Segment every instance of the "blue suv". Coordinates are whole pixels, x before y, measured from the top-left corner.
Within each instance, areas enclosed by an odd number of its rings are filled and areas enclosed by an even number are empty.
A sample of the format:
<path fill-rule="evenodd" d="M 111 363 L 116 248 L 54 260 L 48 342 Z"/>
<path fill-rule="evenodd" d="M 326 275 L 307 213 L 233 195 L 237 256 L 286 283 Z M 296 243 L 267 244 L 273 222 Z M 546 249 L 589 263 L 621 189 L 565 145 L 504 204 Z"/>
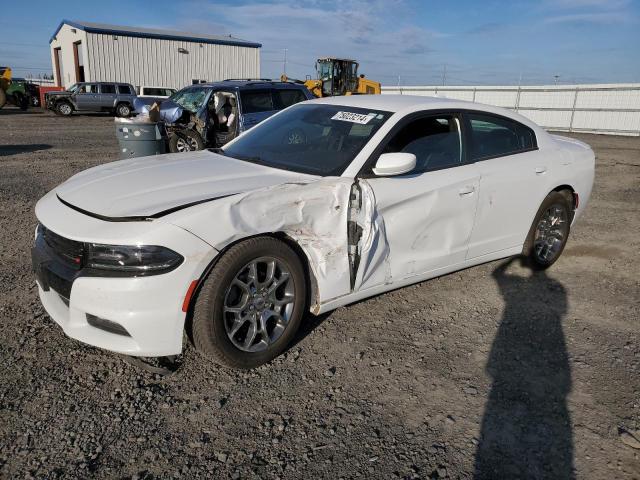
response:
<path fill-rule="evenodd" d="M 276 112 L 299 102 L 315 98 L 304 85 L 263 79 L 255 80 L 248 79 L 244 80 L 235 79 L 212 83 L 196 84 L 179 90 L 160 105 L 160 118 L 164 121 L 169 140 L 169 151 L 174 152 L 200 150 L 206 147 L 221 147 L 244 131 L 264 120 Z"/>

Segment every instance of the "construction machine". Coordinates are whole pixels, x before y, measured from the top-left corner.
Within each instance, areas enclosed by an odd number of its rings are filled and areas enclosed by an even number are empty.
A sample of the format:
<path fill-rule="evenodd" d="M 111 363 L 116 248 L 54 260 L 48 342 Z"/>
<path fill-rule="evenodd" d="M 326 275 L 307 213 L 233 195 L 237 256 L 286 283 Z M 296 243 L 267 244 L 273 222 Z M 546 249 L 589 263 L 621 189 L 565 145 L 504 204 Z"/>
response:
<path fill-rule="evenodd" d="M 358 75 L 358 68 L 359 64 L 355 60 L 327 57 L 318 59 L 316 63 L 316 79 L 311 79 L 308 75 L 305 81 L 297 80 L 288 78 L 285 73 L 281 77 L 281 81 L 292 81 L 304 84 L 307 88 L 314 96 L 319 97 L 361 94 L 381 94 L 381 84 L 372 80 L 367 79 L 364 75 Z"/>
<path fill-rule="evenodd" d="M 30 101 L 30 96 L 26 89 L 24 81 L 18 81 L 12 80 L 12 70 L 8 67 L 0 66 L 0 109 L 6 104 L 13 104 L 24 110 L 28 108 Z"/>

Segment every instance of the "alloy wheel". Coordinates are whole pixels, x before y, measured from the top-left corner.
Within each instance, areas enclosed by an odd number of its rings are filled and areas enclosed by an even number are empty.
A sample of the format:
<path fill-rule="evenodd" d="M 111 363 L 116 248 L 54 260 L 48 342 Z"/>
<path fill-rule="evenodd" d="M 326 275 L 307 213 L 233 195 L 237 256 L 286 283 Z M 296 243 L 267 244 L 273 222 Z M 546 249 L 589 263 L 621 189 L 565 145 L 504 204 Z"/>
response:
<path fill-rule="evenodd" d="M 292 314 L 296 292 L 290 271 L 284 263 L 274 257 L 260 257 L 245 265 L 235 276 L 225 294 L 223 310 L 225 329 L 228 337 L 236 348 L 246 352 L 257 352 L 265 350 L 280 338 L 288 325 Z"/>
<path fill-rule="evenodd" d="M 198 148 L 198 144 L 195 138 L 188 136 L 178 138 L 176 144 L 176 148 L 179 152 L 183 152 L 196 151 Z"/>
<path fill-rule="evenodd" d="M 540 262 L 547 263 L 553 261 L 559 254 L 566 240 L 568 216 L 566 208 L 559 204 L 554 204 L 546 210 L 540 219 L 536 228 L 533 245 L 534 253 Z"/>

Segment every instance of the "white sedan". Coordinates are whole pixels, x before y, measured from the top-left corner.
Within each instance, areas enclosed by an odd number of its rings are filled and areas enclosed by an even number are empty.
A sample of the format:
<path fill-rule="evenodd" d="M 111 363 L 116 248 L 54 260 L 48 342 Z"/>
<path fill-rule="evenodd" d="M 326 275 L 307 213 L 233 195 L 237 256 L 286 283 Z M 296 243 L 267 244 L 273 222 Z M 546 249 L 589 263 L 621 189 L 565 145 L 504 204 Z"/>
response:
<path fill-rule="evenodd" d="M 163 356 L 181 353 L 184 329 L 188 328 L 197 349 L 221 364 L 249 369 L 273 359 L 287 347 L 307 312 L 319 314 L 384 292 L 495 259 L 524 254 L 534 268 L 546 268 L 557 260 L 565 246 L 571 226 L 585 208 L 594 180 L 594 152 L 583 142 L 549 134 L 524 117 L 504 109 L 460 101 L 424 97 L 373 95 L 318 99 L 289 107 L 220 149 L 111 162 L 77 174 L 42 198 L 35 207 L 39 222 L 32 254 L 40 298 L 48 313 L 70 337 L 113 351 L 134 356 Z"/>

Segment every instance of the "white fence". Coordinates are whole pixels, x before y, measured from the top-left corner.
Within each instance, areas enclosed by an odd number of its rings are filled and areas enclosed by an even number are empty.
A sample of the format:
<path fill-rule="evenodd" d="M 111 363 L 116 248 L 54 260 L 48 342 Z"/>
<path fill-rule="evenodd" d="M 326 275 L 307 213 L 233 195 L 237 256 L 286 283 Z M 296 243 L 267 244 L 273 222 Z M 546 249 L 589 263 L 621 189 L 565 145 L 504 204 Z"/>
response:
<path fill-rule="evenodd" d="M 382 94 L 399 94 L 443 97 L 478 102 L 512 109 L 547 129 L 560 131 L 597 133 L 640 136 L 640 84 L 601 84 L 599 85 L 559 85 L 515 87 L 501 86 L 382 86 Z"/>

